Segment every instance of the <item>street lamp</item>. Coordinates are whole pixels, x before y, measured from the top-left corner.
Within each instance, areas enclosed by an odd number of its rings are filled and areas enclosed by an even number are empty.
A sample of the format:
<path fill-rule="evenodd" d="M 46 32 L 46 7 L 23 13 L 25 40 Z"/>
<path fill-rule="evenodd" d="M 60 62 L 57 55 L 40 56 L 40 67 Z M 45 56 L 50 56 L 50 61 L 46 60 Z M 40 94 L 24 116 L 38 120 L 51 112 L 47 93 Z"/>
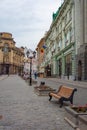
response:
<path fill-rule="evenodd" d="M 29 84 L 31 87 L 32 83 L 32 59 L 35 58 L 36 52 L 31 50 L 28 50 L 26 54 L 27 54 L 27 56 L 30 60 L 30 79 Z"/>

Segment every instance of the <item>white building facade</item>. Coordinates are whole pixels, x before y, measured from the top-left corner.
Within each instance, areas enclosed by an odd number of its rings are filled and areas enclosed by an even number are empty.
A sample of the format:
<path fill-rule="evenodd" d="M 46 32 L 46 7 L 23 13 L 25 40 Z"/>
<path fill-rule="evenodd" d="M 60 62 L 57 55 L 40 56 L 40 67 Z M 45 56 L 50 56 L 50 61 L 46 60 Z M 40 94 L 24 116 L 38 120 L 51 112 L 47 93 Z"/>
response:
<path fill-rule="evenodd" d="M 47 47 L 45 50 L 45 68 L 48 68 L 49 71 L 49 68 L 51 72 L 50 75 L 47 72 L 46 75 L 49 76 L 55 76 L 66 79 L 74 80 L 78 79 L 79 80 L 83 80 L 87 78 L 87 75 L 83 73 L 84 69 L 82 66 L 85 66 L 85 69 L 87 71 L 86 65 L 85 64 L 86 58 L 79 59 L 79 58 L 81 54 L 79 54 L 82 47 L 84 48 L 82 52 L 84 56 L 83 57 L 85 56 L 84 52 L 87 45 L 87 13 L 86 15 L 87 9 L 87 1 L 85 0 L 65 0 L 63 4 L 61 6 L 57 11 L 57 12 L 53 14 L 53 20 L 49 30 L 48 31 L 45 38 L 45 43 Z"/>

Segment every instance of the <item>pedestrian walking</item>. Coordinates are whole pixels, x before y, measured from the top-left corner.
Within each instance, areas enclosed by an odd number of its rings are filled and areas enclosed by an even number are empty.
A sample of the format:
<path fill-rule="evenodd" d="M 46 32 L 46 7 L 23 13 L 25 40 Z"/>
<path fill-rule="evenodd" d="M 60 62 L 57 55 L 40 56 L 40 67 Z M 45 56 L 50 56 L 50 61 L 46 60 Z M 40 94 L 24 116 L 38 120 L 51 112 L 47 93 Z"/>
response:
<path fill-rule="evenodd" d="M 37 72 L 35 72 L 34 75 L 35 79 L 37 79 Z"/>

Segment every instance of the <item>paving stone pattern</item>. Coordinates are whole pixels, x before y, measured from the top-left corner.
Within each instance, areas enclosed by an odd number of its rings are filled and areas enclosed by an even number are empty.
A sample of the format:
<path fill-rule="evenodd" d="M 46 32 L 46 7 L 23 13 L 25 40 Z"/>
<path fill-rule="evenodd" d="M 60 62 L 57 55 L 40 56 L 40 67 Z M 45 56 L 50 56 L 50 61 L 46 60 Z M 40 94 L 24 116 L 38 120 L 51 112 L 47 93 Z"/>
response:
<path fill-rule="evenodd" d="M 11 75 L 12 76 L 9 76 L 3 80 L 0 80 L 0 115 L 4 116 L 0 120 L 0 130 L 73 130 L 71 126 L 64 120 L 65 112 L 64 106 L 63 108 L 59 108 L 59 106 L 57 103 L 57 101 L 52 101 L 50 102 L 48 101 L 49 97 L 47 96 L 37 96 L 34 92 L 34 86 L 30 86 L 22 79 L 16 75 L 15 76 Z"/>

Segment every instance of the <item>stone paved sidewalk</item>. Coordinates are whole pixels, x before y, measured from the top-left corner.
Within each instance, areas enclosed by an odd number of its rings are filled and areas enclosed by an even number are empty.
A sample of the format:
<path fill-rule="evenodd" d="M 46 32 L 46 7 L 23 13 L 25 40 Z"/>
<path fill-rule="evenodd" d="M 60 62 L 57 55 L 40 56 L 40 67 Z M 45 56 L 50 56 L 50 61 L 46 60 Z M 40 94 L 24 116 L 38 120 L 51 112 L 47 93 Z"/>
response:
<path fill-rule="evenodd" d="M 8 78 L 3 79 L 5 80 L 0 81 L 0 115 L 4 116 L 3 117 L 0 121 L 0 130 L 73 130 L 71 126 L 69 126 L 64 119 L 65 115 L 65 110 L 63 106 L 63 108 L 59 108 L 59 106 L 55 100 L 51 102 L 48 101 L 49 97 L 47 96 L 37 96 L 34 92 L 34 86 L 29 86 L 26 82 L 16 75 L 14 76 L 8 76 Z"/>
<path fill-rule="evenodd" d="M 46 79 L 60 83 L 64 83 L 65 85 L 65 83 L 71 85 L 80 87 L 87 88 L 87 81 L 75 81 L 62 79 L 54 78 L 46 78 Z"/>

